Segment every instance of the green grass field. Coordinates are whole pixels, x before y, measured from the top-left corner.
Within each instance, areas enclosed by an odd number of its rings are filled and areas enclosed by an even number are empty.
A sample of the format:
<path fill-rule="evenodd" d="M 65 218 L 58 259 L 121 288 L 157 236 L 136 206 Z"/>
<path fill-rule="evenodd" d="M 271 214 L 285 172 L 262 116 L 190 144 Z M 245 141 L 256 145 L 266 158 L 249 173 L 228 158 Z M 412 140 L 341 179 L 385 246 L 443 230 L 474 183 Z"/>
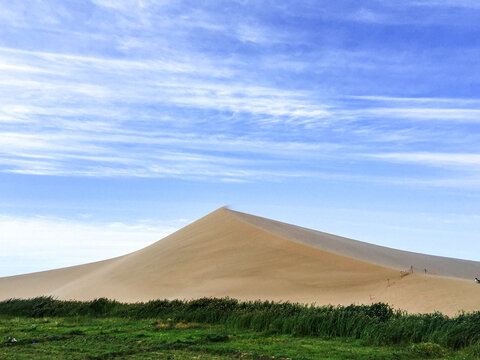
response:
<path fill-rule="evenodd" d="M 233 299 L 216 299 L 206 298 L 188 301 L 172 300 L 157 300 L 146 303 L 127 304 L 105 299 L 97 299 L 89 302 L 61 301 L 46 297 L 25 300 L 8 300 L 0 302 L 0 359 L 257 359 L 480 359 L 480 311 L 450 318 L 439 313 L 416 315 L 395 311 L 386 304 L 339 306 L 314 306 L 263 301 L 243 302 Z"/>
<path fill-rule="evenodd" d="M 426 343 L 383 346 L 372 346 L 359 339 L 345 338 L 323 339 L 319 337 L 283 335 L 249 330 L 234 330 L 224 325 L 212 325 L 180 322 L 176 323 L 171 320 L 114 318 L 96 318 L 83 316 L 36 318 L 1 316 L 0 321 L 0 359 L 403 359 L 437 358 L 442 359 L 478 359 L 478 347 L 471 347 L 456 351 L 439 345 Z M 8 338 L 16 338 L 17 342 L 9 343 Z"/>

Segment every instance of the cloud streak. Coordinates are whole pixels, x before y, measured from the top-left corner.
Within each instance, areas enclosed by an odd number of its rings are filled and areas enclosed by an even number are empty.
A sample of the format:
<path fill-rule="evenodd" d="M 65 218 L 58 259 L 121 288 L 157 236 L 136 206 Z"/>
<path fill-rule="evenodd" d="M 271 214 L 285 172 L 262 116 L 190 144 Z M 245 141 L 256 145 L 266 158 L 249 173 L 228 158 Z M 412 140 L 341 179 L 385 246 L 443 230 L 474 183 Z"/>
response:
<path fill-rule="evenodd" d="M 393 161 L 407 163 L 423 164 L 433 166 L 461 167 L 480 170 L 480 153 L 427 153 L 398 153 L 376 154 L 368 154 L 366 156 L 387 161 Z"/>
<path fill-rule="evenodd" d="M 80 14 L 67 5 L 41 2 L 30 4 L 40 16 L 31 20 L 21 4 L 5 7 L 2 16 L 10 18 L 5 27 L 19 33 L 17 44 L 0 41 L 0 172 L 43 175 L 162 177 L 231 181 L 255 181 L 271 179 L 324 176 L 326 167 L 336 176 L 354 177 L 360 175 L 345 165 L 351 160 L 359 164 L 366 159 L 356 154 L 370 154 L 369 161 L 399 163 L 400 156 L 375 154 L 400 154 L 411 163 L 428 166 L 435 160 L 421 161 L 417 154 L 435 152 L 435 147 L 443 145 L 448 152 L 455 143 L 455 153 L 475 153 L 474 145 L 479 139 L 474 130 L 480 120 L 480 100 L 468 93 L 462 97 L 431 93 L 427 96 L 417 95 L 428 91 L 400 92 L 404 79 L 417 79 L 432 69 L 441 70 L 444 65 L 429 58 L 410 57 L 409 50 L 392 57 L 391 49 L 376 49 L 370 44 L 354 49 L 342 45 L 343 35 L 323 42 L 313 41 L 319 34 L 314 26 L 294 32 L 289 30 L 297 17 L 282 13 L 282 6 L 269 9 L 283 21 L 282 26 L 264 17 L 265 9 L 248 2 L 224 7 L 220 14 L 207 4 L 182 8 L 171 1 L 99 1 L 84 4 Z M 376 16 L 389 9 L 382 6 L 375 8 L 372 4 L 353 9 L 340 20 L 346 22 L 366 22 L 381 26 L 389 17 Z M 307 21 L 325 16 L 306 5 L 294 9 Z M 36 31 L 53 46 L 43 47 L 23 41 Z M 84 27 L 73 24 L 74 14 L 85 21 Z M 373 81 L 384 68 L 386 80 Z M 374 89 L 384 89 L 386 82 L 393 91 L 380 93 Z M 331 24 L 325 22 L 323 30 L 328 33 Z M 77 47 L 71 47 L 72 37 L 78 40 Z M 332 5 L 328 13 L 336 14 L 336 7 Z M 68 38 L 57 35 L 64 30 Z M 386 179 L 389 174 L 375 174 Z"/>

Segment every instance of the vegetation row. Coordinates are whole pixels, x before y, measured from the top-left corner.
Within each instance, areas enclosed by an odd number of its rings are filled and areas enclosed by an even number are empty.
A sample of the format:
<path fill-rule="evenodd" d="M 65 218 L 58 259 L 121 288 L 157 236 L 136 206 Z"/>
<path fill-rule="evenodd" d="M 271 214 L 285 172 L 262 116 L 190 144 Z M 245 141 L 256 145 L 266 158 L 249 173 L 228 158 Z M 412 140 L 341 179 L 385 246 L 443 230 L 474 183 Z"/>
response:
<path fill-rule="evenodd" d="M 480 312 L 460 314 L 454 318 L 438 313 L 416 315 L 394 310 L 388 305 L 383 303 L 367 305 L 333 306 L 320 306 L 262 301 L 241 302 L 231 298 L 205 298 L 187 301 L 175 300 L 157 300 L 144 303 L 127 304 L 103 298 L 87 302 L 73 301 L 62 301 L 49 297 L 40 297 L 26 300 L 12 299 L 0 302 L 0 314 L 9 316 L 36 317 L 69 317 L 73 316 L 116 317 L 138 319 L 160 319 L 174 323 L 183 322 L 193 322 L 211 324 L 221 324 L 234 329 L 245 329 L 257 331 L 298 336 L 318 336 L 326 339 L 338 337 L 351 337 L 364 340 L 373 345 L 388 345 L 406 343 L 434 343 L 454 349 L 459 349 L 473 345 L 480 346 Z"/>

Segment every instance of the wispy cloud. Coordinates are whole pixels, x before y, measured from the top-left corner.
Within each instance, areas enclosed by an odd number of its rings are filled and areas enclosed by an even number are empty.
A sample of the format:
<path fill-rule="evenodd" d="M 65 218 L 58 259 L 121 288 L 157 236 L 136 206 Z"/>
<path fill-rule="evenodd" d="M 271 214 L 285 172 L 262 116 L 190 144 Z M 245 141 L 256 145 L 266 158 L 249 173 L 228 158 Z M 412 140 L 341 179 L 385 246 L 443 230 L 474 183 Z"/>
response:
<path fill-rule="evenodd" d="M 359 110 L 349 111 L 343 112 L 347 117 L 352 118 L 371 117 L 389 119 L 402 119 L 425 120 L 437 120 L 441 121 L 446 120 L 451 120 L 463 122 L 467 122 L 480 123 L 480 109 L 472 108 L 467 109 L 463 108 L 419 107 L 386 107 L 384 108 L 367 108 Z"/>
<path fill-rule="evenodd" d="M 398 103 L 408 103 L 418 107 L 419 102 L 421 104 L 430 104 L 431 106 L 440 104 L 444 105 L 445 104 L 454 105 L 458 107 L 466 105 L 473 105 L 480 106 L 480 99 L 476 98 L 453 98 L 437 97 L 409 97 L 389 96 L 367 95 L 360 96 L 349 96 L 354 99 L 367 100 L 373 101 L 381 103 L 389 103 L 393 104 Z"/>
<path fill-rule="evenodd" d="M 149 219 L 126 224 L 121 222 L 107 223 L 95 223 L 87 219 L 71 220 L 48 217 L 16 217 L 0 215 L 0 226 L 2 230 L 0 237 L 0 276 L 16 275 L 11 272 L 14 267 L 14 262 L 21 258 L 23 263 L 31 265 L 23 267 L 22 272 L 38 271 L 90 262 L 123 255 L 149 245 L 172 233 L 180 227 L 184 225 L 184 221 L 177 220 L 169 224 Z"/>
<path fill-rule="evenodd" d="M 395 153 L 373 154 L 368 154 L 364 156 L 385 160 L 407 163 L 411 163 L 435 166 L 460 167 L 479 170 L 480 170 L 480 153 L 433 153 L 423 152 L 424 153 L 413 152 L 409 153 Z"/>
<path fill-rule="evenodd" d="M 480 5 L 477 1 L 473 0 L 410 0 L 408 1 L 404 1 L 405 5 L 413 6 L 436 7 L 455 7 L 473 9 L 480 9 Z"/>
<path fill-rule="evenodd" d="M 12 19 L 5 26 L 28 36 L 39 31 L 52 46 L 37 46 L 35 42 L 0 43 L 0 172 L 46 175 L 166 177 L 237 181 L 324 176 L 323 167 L 329 168 L 335 176 L 358 175 L 345 165 L 352 159 L 361 161 L 357 154 L 381 153 L 414 154 L 432 151 L 439 143 L 465 153 L 479 139 L 471 130 L 480 119 L 480 100 L 471 96 L 416 96 L 415 92 L 401 93 L 402 83 L 392 91 L 379 92 L 374 89 L 388 89 L 400 78 L 416 78 L 431 70 L 431 59 L 418 59 L 403 52 L 393 56 L 395 49 L 355 48 L 343 46 L 343 34 L 324 41 L 311 41 L 321 35 L 314 26 L 292 31 L 299 15 L 309 21 L 326 15 L 312 12 L 313 4 L 296 7 L 294 14 L 284 13 L 285 6 L 275 5 L 269 10 L 278 15 L 279 23 L 264 18 L 264 8 L 248 2 L 212 7 L 207 4 L 185 7 L 170 1 L 120 1 L 98 0 L 84 5 L 78 13 L 68 5 L 40 1 L 31 4 L 39 19 L 31 19 L 23 4 L 6 6 L 2 14 Z M 376 6 L 374 2 L 353 8 L 341 21 L 365 22 L 381 26 L 393 16 L 386 6 Z M 386 69 L 384 75 L 395 74 L 399 77 L 376 81 L 379 69 Z M 327 13 L 342 16 L 332 4 Z M 82 16 L 83 26 L 74 23 L 74 16 Z M 375 159 L 394 162 L 399 160 L 391 156 Z M 332 25 L 326 22 L 323 29 L 328 34 Z M 68 34 L 68 40 L 58 33 L 59 29 Z"/>

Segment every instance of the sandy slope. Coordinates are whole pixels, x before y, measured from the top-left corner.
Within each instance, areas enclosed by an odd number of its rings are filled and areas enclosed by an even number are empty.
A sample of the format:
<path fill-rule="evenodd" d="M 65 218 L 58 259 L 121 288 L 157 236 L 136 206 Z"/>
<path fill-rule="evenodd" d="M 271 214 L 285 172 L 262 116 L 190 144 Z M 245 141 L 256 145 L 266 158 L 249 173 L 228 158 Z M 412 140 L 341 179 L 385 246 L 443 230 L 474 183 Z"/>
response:
<path fill-rule="evenodd" d="M 415 273 L 401 278 L 399 269 L 406 268 L 418 257 L 409 258 L 409 253 L 396 254 L 396 250 L 384 248 L 378 249 L 374 246 L 342 238 L 343 247 L 335 243 L 335 236 L 316 232 L 302 238 L 302 231 L 312 231 L 237 212 L 222 208 L 146 248 L 124 256 L 100 262 L 80 266 L 12 277 L 0 278 L 0 299 L 15 297 L 31 297 L 41 295 L 53 295 L 62 299 L 91 299 L 103 296 L 131 302 L 160 298 L 195 298 L 205 296 L 227 296 L 243 299 L 264 299 L 297 301 L 321 304 L 335 304 L 368 303 L 382 301 L 412 312 L 426 312 L 437 310 L 453 315 L 460 310 L 480 310 L 480 286 L 468 280 Z M 459 271 L 463 275 L 462 260 L 440 258 L 443 273 Z M 375 256 L 393 258 L 391 263 L 365 257 L 365 245 Z M 354 245 L 358 245 L 359 251 L 356 255 Z M 407 265 L 397 263 L 403 259 Z M 477 262 L 467 262 L 477 266 Z"/>
<path fill-rule="evenodd" d="M 317 231 L 296 226 L 235 211 L 229 210 L 239 218 L 262 229 L 278 236 L 326 251 L 345 256 L 354 258 L 379 265 L 395 268 L 402 270 L 408 270 L 412 265 L 415 272 L 423 273 L 426 268 L 428 273 L 445 276 L 461 278 L 470 280 L 480 276 L 480 262 L 443 257 L 410 252 L 375 245 Z"/>

